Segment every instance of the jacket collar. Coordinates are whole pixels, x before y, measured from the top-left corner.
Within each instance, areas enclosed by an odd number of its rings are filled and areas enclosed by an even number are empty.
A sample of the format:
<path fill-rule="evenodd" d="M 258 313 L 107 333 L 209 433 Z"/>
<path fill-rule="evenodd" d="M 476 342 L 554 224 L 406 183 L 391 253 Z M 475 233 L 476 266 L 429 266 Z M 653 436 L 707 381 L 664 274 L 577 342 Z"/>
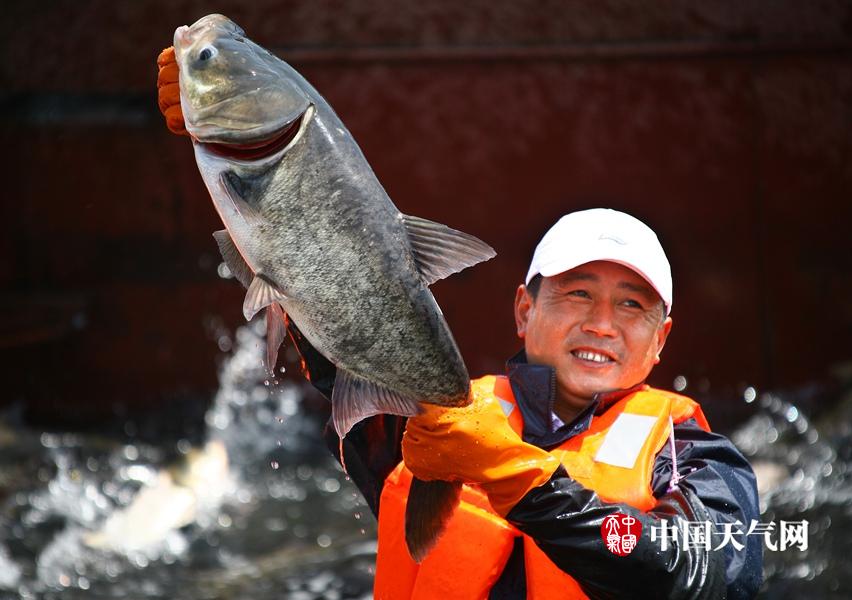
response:
<path fill-rule="evenodd" d="M 641 389 L 643 383 L 628 389 L 596 394 L 592 402 L 569 423 L 561 423 L 553 411 L 556 391 L 556 373 L 552 367 L 527 363 L 525 351 L 521 350 L 507 362 L 506 367 L 509 380 L 517 405 L 521 411 L 524 422 L 522 436 L 524 441 L 546 449 L 560 445 L 570 438 L 587 430 L 591 424 L 593 417 L 603 413 L 613 404 L 627 395 Z"/>

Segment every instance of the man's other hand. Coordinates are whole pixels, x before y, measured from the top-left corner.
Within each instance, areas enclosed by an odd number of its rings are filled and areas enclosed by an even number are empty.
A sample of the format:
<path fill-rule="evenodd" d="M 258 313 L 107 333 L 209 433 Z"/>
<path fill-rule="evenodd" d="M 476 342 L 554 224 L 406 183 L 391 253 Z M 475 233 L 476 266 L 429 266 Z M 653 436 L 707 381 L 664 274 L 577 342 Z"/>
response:
<path fill-rule="evenodd" d="M 174 52 L 174 47 L 168 47 L 162 51 L 158 57 L 157 62 L 159 71 L 157 80 L 159 109 L 164 116 L 168 127 L 173 133 L 181 135 L 189 135 L 185 128 L 185 122 L 180 103 L 179 72 Z"/>
<path fill-rule="evenodd" d="M 473 402 L 464 408 L 447 408 L 424 404 L 425 411 L 418 416 L 409 418 L 402 443 L 403 458 L 408 469 L 418 478 L 424 480 L 438 479 L 479 485 L 488 494 L 492 507 L 503 516 L 530 490 L 547 482 L 559 465 L 559 461 L 544 450 L 522 441 L 509 424 L 498 401 L 494 398 L 473 393 Z"/>

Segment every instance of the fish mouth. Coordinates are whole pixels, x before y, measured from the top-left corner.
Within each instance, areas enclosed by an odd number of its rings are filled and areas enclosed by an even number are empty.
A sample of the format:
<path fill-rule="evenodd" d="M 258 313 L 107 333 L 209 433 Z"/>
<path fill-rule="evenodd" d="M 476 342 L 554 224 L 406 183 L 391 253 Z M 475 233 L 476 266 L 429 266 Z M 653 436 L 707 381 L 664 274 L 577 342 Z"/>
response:
<path fill-rule="evenodd" d="M 301 115 L 268 135 L 248 141 L 242 141 L 233 143 L 227 142 L 205 142 L 196 140 L 213 154 L 225 158 L 243 161 L 253 161 L 271 156 L 285 149 L 293 143 L 304 129 L 304 126 L 313 114 L 313 107 L 311 104 Z"/>

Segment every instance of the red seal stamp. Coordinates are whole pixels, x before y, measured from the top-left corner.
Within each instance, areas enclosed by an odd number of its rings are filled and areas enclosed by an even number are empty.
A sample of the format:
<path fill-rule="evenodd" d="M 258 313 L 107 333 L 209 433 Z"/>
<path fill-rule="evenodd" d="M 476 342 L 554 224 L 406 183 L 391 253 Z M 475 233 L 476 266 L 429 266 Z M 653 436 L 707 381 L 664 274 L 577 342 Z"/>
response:
<path fill-rule="evenodd" d="M 620 556 L 625 556 L 631 553 L 636 546 L 638 538 L 641 533 L 641 524 L 635 517 L 621 513 L 615 513 L 606 517 L 603 522 L 601 528 L 601 536 L 609 551 Z"/>

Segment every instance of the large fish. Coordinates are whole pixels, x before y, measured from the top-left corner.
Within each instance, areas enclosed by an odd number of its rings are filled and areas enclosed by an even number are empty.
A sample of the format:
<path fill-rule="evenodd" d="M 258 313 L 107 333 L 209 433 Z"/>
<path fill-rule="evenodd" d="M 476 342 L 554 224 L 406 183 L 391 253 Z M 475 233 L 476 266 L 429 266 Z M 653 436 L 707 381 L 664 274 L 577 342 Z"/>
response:
<path fill-rule="evenodd" d="M 292 67 L 245 37 L 243 30 L 223 15 L 210 15 L 175 31 L 174 43 L 180 74 L 181 103 L 199 169 L 226 229 L 214 234 L 227 265 L 248 290 L 243 307 L 247 320 L 265 308 L 267 321 L 268 368 L 274 368 L 278 347 L 284 337 L 283 315 L 289 315 L 312 345 L 338 367 L 332 397 L 332 420 L 341 439 L 361 419 L 383 412 L 411 417 L 419 412 L 419 401 L 452 407 L 468 403 L 469 374 L 428 284 L 495 255 L 493 249 L 477 238 L 425 219 L 401 214 L 388 197 L 350 133 L 319 93 Z M 439 535 L 458 498 L 458 484 L 415 481 L 409 495 L 405 537 L 414 560 L 421 560 Z"/>

